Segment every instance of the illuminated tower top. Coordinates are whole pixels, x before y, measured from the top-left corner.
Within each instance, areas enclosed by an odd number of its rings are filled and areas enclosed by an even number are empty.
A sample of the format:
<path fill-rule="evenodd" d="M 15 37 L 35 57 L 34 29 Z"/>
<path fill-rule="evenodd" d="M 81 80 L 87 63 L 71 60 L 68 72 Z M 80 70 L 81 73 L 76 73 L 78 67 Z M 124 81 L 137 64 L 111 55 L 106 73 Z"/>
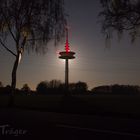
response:
<path fill-rule="evenodd" d="M 61 59 L 74 59 L 75 58 L 74 54 L 76 53 L 71 51 L 70 52 L 70 48 L 68 38 L 68 27 L 66 27 L 66 40 L 65 47 L 65 51 L 59 52 L 60 56 L 58 57 Z"/>
<path fill-rule="evenodd" d="M 67 53 L 70 51 L 68 38 L 68 27 L 66 27 L 66 38 L 65 49 Z"/>

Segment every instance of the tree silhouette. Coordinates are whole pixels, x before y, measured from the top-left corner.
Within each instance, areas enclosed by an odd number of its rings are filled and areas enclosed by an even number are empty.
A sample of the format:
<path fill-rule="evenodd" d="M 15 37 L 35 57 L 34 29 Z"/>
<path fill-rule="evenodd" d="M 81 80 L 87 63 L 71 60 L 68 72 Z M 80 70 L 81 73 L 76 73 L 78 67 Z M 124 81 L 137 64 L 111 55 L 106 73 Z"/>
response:
<path fill-rule="evenodd" d="M 70 83 L 69 85 L 69 89 L 70 91 L 76 93 L 77 94 L 81 93 L 79 94 L 84 93 L 88 90 L 88 88 L 87 83 L 79 81 L 80 82 L 74 83 Z"/>
<path fill-rule="evenodd" d="M 42 43 L 48 43 L 49 40 L 54 39 L 55 39 L 55 43 L 60 40 L 64 33 L 65 20 L 64 9 L 63 4 L 64 6 L 63 0 L 11 0 L 0 0 L 0 43 L 3 48 L 4 48 L 15 57 L 15 61 L 13 66 L 12 75 L 12 80 L 11 85 L 12 89 L 16 89 L 16 77 L 17 69 L 23 54 L 25 50 L 37 52 L 35 53 L 46 53 L 45 49 L 46 45 L 42 45 Z M 14 46 L 9 46 L 8 42 L 11 40 L 14 42 Z"/>
<path fill-rule="evenodd" d="M 64 84 L 59 80 L 50 80 L 52 81 L 47 82 L 49 81 L 43 81 L 38 84 L 36 88 L 37 93 L 42 94 L 47 94 L 45 93 L 50 94 L 54 94 L 52 93 L 57 94 L 63 94 L 64 90 Z"/>
<path fill-rule="evenodd" d="M 101 11 L 99 15 L 103 18 L 102 23 L 102 29 L 105 34 L 107 39 L 111 37 L 111 33 L 115 30 L 116 31 L 120 34 L 121 34 L 125 31 L 128 31 L 129 35 L 130 34 L 132 41 L 131 39 L 132 43 L 136 38 L 140 36 L 140 29 L 139 31 L 140 23 L 140 1 L 138 0 L 104 0 L 100 0 L 103 10 Z"/>
<path fill-rule="evenodd" d="M 108 94 L 117 95 L 115 94 L 122 95 L 132 95 L 139 94 L 140 93 L 139 90 L 139 86 L 127 85 L 120 85 L 116 84 L 114 85 L 109 85 L 99 86 L 92 89 L 91 92 L 97 94 Z"/>
<path fill-rule="evenodd" d="M 52 89 L 56 89 L 60 88 L 61 84 L 62 84 L 60 80 L 52 80 L 48 83 L 48 87 Z"/>
<path fill-rule="evenodd" d="M 30 86 L 29 88 L 28 84 L 24 84 L 22 88 L 20 89 L 24 92 L 28 92 L 27 93 L 31 91 Z"/>
<path fill-rule="evenodd" d="M 3 85 L 1 81 L 0 82 L 0 87 L 3 87 Z"/>
<path fill-rule="evenodd" d="M 39 83 L 36 88 L 37 93 L 42 94 L 46 94 L 46 92 L 48 88 L 48 82 L 47 81 L 43 81 Z"/>
<path fill-rule="evenodd" d="M 87 91 L 88 87 L 86 83 L 84 82 L 78 81 L 80 82 L 77 82 L 75 86 L 76 86 L 76 90 L 83 92 Z"/>

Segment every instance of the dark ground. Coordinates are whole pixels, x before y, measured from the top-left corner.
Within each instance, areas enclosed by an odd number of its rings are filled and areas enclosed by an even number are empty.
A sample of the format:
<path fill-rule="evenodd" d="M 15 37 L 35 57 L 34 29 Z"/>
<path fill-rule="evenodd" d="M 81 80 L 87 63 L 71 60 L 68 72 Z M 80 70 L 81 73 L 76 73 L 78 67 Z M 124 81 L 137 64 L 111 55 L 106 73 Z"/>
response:
<path fill-rule="evenodd" d="M 73 114 L 61 113 L 49 112 L 41 111 L 29 110 L 13 108 L 1 108 L 0 111 L 0 127 L 4 125 L 10 125 L 6 127 L 5 128 L 4 132 L 2 132 L 2 128 L 0 128 L 0 133 L 0 137 L 6 139 L 10 138 L 19 139 L 32 139 L 32 138 L 51 140 L 55 139 L 59 140 L 79 140 L 83 139 L 90 140 L 95 140 L 99 139 L 104 140 L 118 140 L 122 139 L 124 140 L 128 139 L 133 140 L 140 140 L 140 119 L 120 118 L 122 117 L 108 116 L 87 115 Z M 17 137 L 14 133 L 18 131 L 19 129 L 23 131 L 25 130 L 25 134 L 18 134 Z M 10 129 L 14 132 L 12 132 L 8 131 L 6 135 L 6 132 L 6 131 Z"/>

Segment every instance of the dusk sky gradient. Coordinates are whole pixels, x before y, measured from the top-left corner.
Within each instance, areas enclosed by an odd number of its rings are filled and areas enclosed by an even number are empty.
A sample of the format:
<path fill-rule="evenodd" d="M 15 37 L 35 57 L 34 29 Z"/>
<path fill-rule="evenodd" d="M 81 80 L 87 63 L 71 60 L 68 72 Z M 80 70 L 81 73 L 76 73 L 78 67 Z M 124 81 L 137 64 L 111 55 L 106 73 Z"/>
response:
<path fill-rule="evenodd" d="M 140 85 L 140 39 L 137 39 L 132 45 L 130 37 L 126 34 L 123 35 L 121 40 L 119 41 L 115 33 L 111 42 L 111 48 L 106 48 L 105 42 L 105 38 L 101 32 L 101 25 L 99 21 L 98 15 L 101 10 L 101 6 L 98 0 L 65 0 L 66 6 L 65 4 L 66 12 L 69 14 L 68 21 L 70 28 L 69 33 L 69 37 L 70 49 L 76 52 L 76 59 L 70 61 L 70 75 L 69 81 L 74 82 L 83 81 L 87 83 L 90 89 L 94 87 L 102 85 L 121 84 Z M 17 77 L 17 87 L 20 88 L 26 83 L 33 89 L 35 89 L 38 83 L 45 80 L 49 81 L 53 79 L 57 79 L 64 82 L 64 60 L 60 60 L 58 57 L 58 52 L 64 50 L 65 42 L 59 44 L 56 48 L 53 43 L 48 43 L 48 50 L 47 54 L 43 55 L 37 55 L 33 53 L 28 54 L 27 51 L 24 55 L 18 68 Z M 11 84 L 11 73 L 14 61 L 14 57 L 0 46 L 0 80 L 4 85 Z M 13 45 L 10 41 L 8 45 Z"/>

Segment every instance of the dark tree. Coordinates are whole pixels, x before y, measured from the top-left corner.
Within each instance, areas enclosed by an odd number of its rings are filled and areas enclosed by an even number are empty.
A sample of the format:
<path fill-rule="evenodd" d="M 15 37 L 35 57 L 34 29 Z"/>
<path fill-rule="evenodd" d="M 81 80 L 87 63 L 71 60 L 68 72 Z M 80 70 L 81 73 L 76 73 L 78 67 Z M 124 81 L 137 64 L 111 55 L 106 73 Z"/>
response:
<path fill-rule="evenodd" d="M 48 84 L 48 88 L 55 89 L 57 89 L 61 87 L 62 83 L 60 80 L 51 80 Z"/>
<path fill-rule="evenodd" d="M 80 82 L 77 82 L 75 86 L 76 86 L 76 90 L 80 91 L 84 91 L 82 92 L 87 91 L 88 87 L 86 83 L 84 82 L 78 81 Z"/>
<path fill-rule="evenodd" d="M 105 94 L 120 95 L 138 95 L 140 93 L 139 90 L 139 86 L 127 85 L 120 85 L 117 84 L 113 85 L 109 85 L 99 86 L 92 89 L 91 92 L 95 94 Z"/>
<path fill-rule="evenodd" d="M 29 86 L 27 85 L 29 84 L 24 84 L 22 88 L 20 89 L 25 92 L 30 92 L 31 90 Z"/>
<path fill-rule="evenodd" d="M 116 31 L 120 34 L 121 34 L 125 31 L 126 31 L 130 34 L 132 41 L 131 39 L 132 43 L 136 38 L 136 37 L 140 37 L 140 1 L 138 0 L 100 0 L 100 2 L 102 6 L 103 10 L 101 11 L 99 15 L 102 17 L 102 29 L 105 34 L 107 38 L 107 39 L 111 37 L 111 33 L 114 31 Z"/>
<path fill-rule="evenodd" d="M 63 0 L 0 0 L 0 43 L 3 48 L 4 48 L 15 57 L 15 61 L 13 66 L 12 75 L 12 80 L 11 85 L 12 89 L 15 89 L 16 85 L 16 77 L 17 69 L 23 54 L 26 51 L 24 50 L 33 51 L 37 53 L 45 53 L 45 47 L 47 46 L 42 44 L 44 43 L 48 43 L 51 39 L 55 39 L 55 42 L 59 41 L 64 34 L 65 19 L 64 10 L 64 5 Z M 13 42 L 15 46 L 8 46 L 11 44 L 8 44 L 9 40 Z"/>
<path fill-rule="evenodd" d="M 82 94 L 80 93 L 84 94 L 82 93 L 87 93 L 88 89 L 88 87 L 87 83 L 79 81 L 80 82 L 74 83 L 70 83 L 69 86 L 69 90 L 71 93 L 78 94 Z"/>
<path fill-rule="evenodd" d="M 50 80 L 52 81 L 47 82 L 49 81 L 43 81 L 38 84 L 36 88 L 37 93 L 42 94 L 63 94 L 64 88 L 64 84 L 59 80 Z"/>
<path fill-rule="evenodd" d="M 46 94 L 46 93 L 48 89 L 48 82 L 47 81 L 43 81 L 39 83 L 36 88 L 37 93 L 42 94 Z"/>
<path fill-rule="evenodd" d="M 1 81 L 0 82 L 0 87 L 3 87 L 3 85 Z"/>
<path fill-rule="evenodd" d="M 94 87 L 91 91 L 91 92 L 97 94 L 95 93 L 102 94 L 111 93 L 112 91 L 111 86 L 106 85 L 102 86 Z"/>

